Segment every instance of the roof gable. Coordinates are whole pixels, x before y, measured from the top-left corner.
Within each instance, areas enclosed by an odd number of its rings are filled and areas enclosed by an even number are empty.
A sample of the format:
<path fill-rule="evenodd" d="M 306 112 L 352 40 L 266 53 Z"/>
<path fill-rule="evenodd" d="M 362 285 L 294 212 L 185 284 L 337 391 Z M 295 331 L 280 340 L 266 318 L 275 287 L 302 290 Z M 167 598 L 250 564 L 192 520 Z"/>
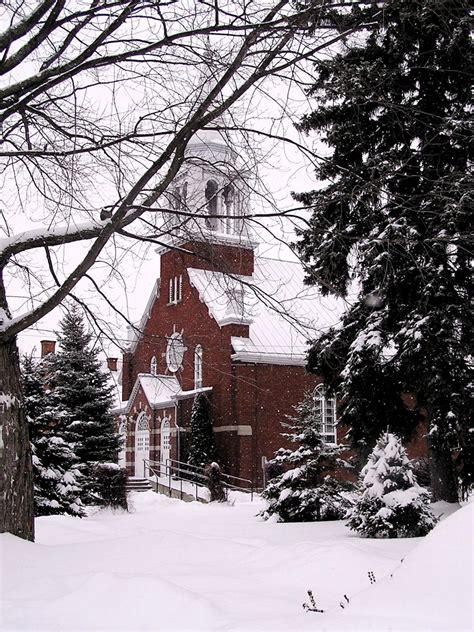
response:
<path fill-rule="evenodd" d="M 142 390 L 151 408 L 158 408 L 168 404 L 174 404 L 176 395 L 181 389 L 180 385 L 175 376 L 145 374 L 141 373 L 137 377 L 131 394 L 125 409 L 125 414 L 129 413 L 140 389 Z"/>
<path fill-rule="evenodd" d="M 251 276 L 226 275 L 222 273 L 190 268 L 188 272 L 191 284 L 197 289 L 201 301 L 207 305 L 210 314 L 221 327 L 232 322 L 250 325 L 248 338 L 233 337 L 232 342 L 235 353 L 234 359 L 277 363 L 304 364 L 307 350 L 307 343 L 323 330 L 337 324 L 344 309 L 343 301 L 329 297 L 322 297 L 315 288 L 304 285 L 304 271 L 299 263 L 260 257 L 255 259 L 255 273 Z"/>

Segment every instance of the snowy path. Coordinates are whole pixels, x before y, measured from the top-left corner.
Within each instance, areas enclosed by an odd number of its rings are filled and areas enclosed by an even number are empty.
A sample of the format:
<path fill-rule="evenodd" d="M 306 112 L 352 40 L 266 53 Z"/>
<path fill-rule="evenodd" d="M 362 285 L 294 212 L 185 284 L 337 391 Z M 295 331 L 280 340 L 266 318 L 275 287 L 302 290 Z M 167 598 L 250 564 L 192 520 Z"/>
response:
<path fill-rule="evenodd" d="M 466 527 L 472 519 L 472 507 L 461 510 L 436 528 L 441 532 L 452 522 L 454 527 L 440 539 L 447 555 L 440 554 L 439 594 L 432 593 L 433 569 L 424 574 L 421 569 L 433 556 L 428 539 L 392 540 L 363 540 L 350 533 L 342 522 L 299 524 L 266 523 L 255 517 L 260 503 L 238 503 L 234 506 L 179 502 L 149 492 L 133 495 L 134 512 L 121 514 L 103 511 L 83 520 L 60 516 L 37 519 L 37 544 L 27 543 L 8 535 L 1 536 L 2 572 L 3 630 L 67 631 L 108 630 L 290 630 L 397 630 L 468 629 L 469 579 L 469 537 Z M 306 590 L 311 588 L 324 614 L 303 612 L 302 603 L 307 600 Z M 447 571 L 441 564 L 454 564 L 455 573 L 449 573 L 449 591 L 440 576 Z M 344 611 L 338 606 L 345 594 L 351 599 Z M 368 580 L 367 571 L 372 571 L 378 581 L 373 587 Z M 451 530 L 457 528 L 454 543 Z"/>

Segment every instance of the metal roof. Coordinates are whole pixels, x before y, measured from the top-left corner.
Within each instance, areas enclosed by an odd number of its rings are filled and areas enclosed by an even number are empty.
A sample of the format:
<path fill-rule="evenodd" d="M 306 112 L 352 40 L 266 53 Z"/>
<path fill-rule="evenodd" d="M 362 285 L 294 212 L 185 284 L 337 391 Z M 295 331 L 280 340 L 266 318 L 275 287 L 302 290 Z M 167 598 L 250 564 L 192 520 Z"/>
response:
<path fill-rule="evenodd" d="M 337 324 L 344 309 L 343 301 L 330 297 L 322 297 L 315 288 L 304 285 L 304 271 L 300 263 L 261 257 L 255 259 L 255 270 L 252 276 L 226 275 L 222 273 L 197 269 L 187 269 L 191 283 L 197 290 L 201 300 L 208 308 L 210 314 L 221 327 L 231 323 L 249 324 L 249 338 L 233 337 L 234 359 L 279 364 L 304 364 L 308 341 L 312 339 L 319 333 Z"/>

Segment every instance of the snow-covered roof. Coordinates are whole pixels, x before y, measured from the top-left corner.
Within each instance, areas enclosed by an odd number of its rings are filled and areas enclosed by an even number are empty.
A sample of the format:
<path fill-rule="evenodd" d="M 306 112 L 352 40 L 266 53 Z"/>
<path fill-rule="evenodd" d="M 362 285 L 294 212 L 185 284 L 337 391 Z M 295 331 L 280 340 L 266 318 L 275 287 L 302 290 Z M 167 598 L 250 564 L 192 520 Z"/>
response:
<path fill-rule="evenodd" d="M 139 322 L 136 327 L 127 327 L 128 333 L 128 338 L 130 346 L 130 352 L 134 352 L 144 330 L 151 313 L 152 308 L 156 299 L 159 295 L 160 291 L 161 280 L 159 277 L 155 282 L 152 290 L 149 296 L 145 309 Z"/>
<path fill-rule="evenodd" d="M 337 324 L 344 309 L 343 301 L 328 297 L 321 297 L 315 288 L 303 285 L 304 271 L 299 263 L 260 257 L 255 259 L 255 270 L 252 276 L 229 276 L 221 273 L 197 269 L 187 269 L 191 283 L 197 290 L 201 300 L 208 308 L 210 314 L 220 326 L 232 323 L 249 324 L 249 338 L 233 337 L 232 342 L 234 352 L 233 359 L 244 361 L 304 365 L 308 342 L 320 332 Z"/>
<path fill-rule="evenodd" d="M 128 409 L 133 402 L 140 387 L 141 387 L 151 407 L 154 408 L 162 406 L 166 404 L 174 404 L 174 397 L 181 389 L 180 385 L 175 376 L 144 374 L 138 374 L 136 381 L 126 407 L 126 412 L 129 413 Z"/>
<path fill-rule="evenodd" d="M 128 414 L 138 392 L 141 387 L 149 403 L 152 408 L 161 408 L 165 406 L 173 405 L 179 400 L 192 398 L 199 393 L 205 392 L 208 393 L 212 391 L 212 387 L 203 387 L 183 392 L 176 376 L 144 374 L 142 373 L 138 375 L 130 396 L 129 400 L 118 405 L 113 411 L 114 414 Z"/>

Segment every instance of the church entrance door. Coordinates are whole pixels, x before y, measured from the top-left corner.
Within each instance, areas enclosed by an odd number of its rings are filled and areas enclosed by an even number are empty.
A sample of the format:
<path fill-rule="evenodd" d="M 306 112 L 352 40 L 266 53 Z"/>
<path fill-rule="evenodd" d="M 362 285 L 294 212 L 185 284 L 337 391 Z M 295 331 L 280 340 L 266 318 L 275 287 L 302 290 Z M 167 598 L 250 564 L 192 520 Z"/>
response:
<path fill-rule="evenodd" d="M 148 420 L 145 413 L 141 413 L 137 420 L 135 436 L 135 476 L 140 478 L 147 477 L 148 473 L 148 469 L 143 460 L 148 460 L 150 456 L 150 434 Z"/>
<path fill-rule="evenodd" d="M 168 476 L 167 466 L 167 462 L 170 457 L 170 427 L 169 420 L 165 417 L 161 423 L 160 446 L 160 472 L 161 476 Z"/>

